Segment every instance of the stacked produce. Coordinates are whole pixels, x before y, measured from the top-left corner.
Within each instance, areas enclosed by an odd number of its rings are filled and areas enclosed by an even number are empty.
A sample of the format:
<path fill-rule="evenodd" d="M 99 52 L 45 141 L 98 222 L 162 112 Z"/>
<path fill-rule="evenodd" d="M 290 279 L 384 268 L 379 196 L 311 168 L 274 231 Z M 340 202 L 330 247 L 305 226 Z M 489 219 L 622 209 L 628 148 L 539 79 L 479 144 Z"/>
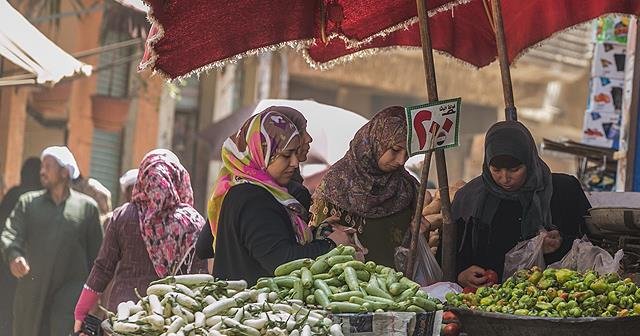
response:
<path fill-rule="evenodd" d="M 258 289 L 247 289 L 246 281 L 217 281 L 210 275 L 199 274 L 168 277 L 152 283 L 147 290 L 147 296 L 143 297 L 136 303 L 131 301 L 122 303 L 118 306 L 117 314 L 110 313 L 109 319 L 114 332 L 120 335 L 186 336 L 193 335 L 246 335 L 250 336 L 267 335 L 342 335 L 341 326 L 333 323 L 326 315 L 326 311 L 309 309 L 303 306 L 303 302 L 294 300 L 284 301 L 279 299 L 277 293 L 271 292 L 268 288 Z"/>
<path fill-rule="evenodd" d="M 439 190 L 437 190 L 433 196 L 429 191 L 425 191 L 425 196 L 422 214 L 427 222 L 429 222 L 430 226 L 426 237 L 428 241 L 428 244 L 434 256 L 440 243 L 440 232 L 443 222 L 441 198 Z M 459 181 L 449 187 L 449 191 L 450 201 L 452 202 L 458 190 L 465 185 L 465 181 Z"/>
<path fill-rule="evenodd" d="M 489 287 L 478 288 L 477 293 L 447 294 L 447 301 L 452 306 L 499 313 L 545 317 L 619 317 L 640 315 L 640 289 L 629 279 L 622 279 L 615 273 L 600 277 L 596 272 L 592 271 L 581 273 L 566 269 L 549 269 L 543 270 L 535 267 L 530 270 L 521 270 L 502 284 Z"/>
<path fill-rule="evenodd" d="M 388 267 L 377 265 L 371 261 L 364 263 L 354 259 L 355 249 L 349 246 L 339 246 L 316 260 L 308 259 L 295 260 L 280 266 L 275 270 L 276 277 L 259 279 L 255 288 L 266 289 L 279 293 L 280 298 L 303 300 L 309 305 L 318 305 L 334 313 L 352 313 L 396 311 L 419 312 L 432 311 L 443 308 L 441 304 L 429 298 L 423 291 L 419 290 L 420 286 L 393 269 Z"/>

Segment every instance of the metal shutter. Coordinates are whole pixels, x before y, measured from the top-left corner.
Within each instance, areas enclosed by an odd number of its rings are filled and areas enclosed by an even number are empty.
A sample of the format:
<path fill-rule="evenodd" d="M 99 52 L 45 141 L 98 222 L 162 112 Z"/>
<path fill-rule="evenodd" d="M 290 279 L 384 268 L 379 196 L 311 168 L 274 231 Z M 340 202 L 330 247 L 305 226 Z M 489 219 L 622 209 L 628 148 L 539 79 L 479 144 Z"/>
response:
<path fill-rule="evenodd" d="M 121 132 L 111 132 L 98 129 L 94 129 L 93 138 L 91 159 L 90 172 L 90 176 L 102 183 L 105 187 L 109 189 L 112 195 L 112 200 L 117 200 L 120 192 L 119 184 L 120 166 L 121 162 L 122 136 Z"/>

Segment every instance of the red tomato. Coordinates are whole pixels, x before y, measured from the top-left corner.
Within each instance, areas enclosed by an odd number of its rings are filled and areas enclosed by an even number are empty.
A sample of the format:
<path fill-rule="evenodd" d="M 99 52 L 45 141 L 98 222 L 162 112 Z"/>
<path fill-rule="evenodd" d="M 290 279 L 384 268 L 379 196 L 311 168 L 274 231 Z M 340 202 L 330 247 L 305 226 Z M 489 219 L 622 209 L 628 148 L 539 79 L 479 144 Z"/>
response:
<path fill-rule="evenodd" d="M 443 320 L 446 321 L 457 321 L 457 317 L 454 312 L 449 311 L 445 311 L 443 314 Z"/>
<path fill-rule="evenodd" d="M 477 289 L 478 288 L 470 287 L 466 287 L 463 289 L 463 293 L 475 293 Z"/>
<path fill-rule="evenodd" d="M 458 336 L 460 333 L 460 328 L 458 324 L 456 323 L 450 323 L 446 325 L 445 325 L 442 331 L 441 335 L 444 336 Z"/>
<path fill-rule="evenodd" d="M 498 274 L 493 270 L 488 269 L 488 270 L 485 271 L 484 275 L 487 279 L 487 283 L 490 284 L 497 284 L 498 282 Z"/>

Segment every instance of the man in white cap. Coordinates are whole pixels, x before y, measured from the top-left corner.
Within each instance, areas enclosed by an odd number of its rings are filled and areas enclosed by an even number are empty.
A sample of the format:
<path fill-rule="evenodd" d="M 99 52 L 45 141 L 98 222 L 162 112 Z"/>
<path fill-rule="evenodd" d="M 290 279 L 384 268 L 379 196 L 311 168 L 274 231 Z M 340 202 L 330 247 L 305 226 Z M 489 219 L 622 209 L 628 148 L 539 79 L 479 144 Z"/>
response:
<path fill-rule="evenodd" d="M 45 190 L 30 192 L 22 195 L 5 225 L 0 238 L 0 249 L 10 266 L 10 271 L 18 280 L 13 310 L 14 319 L 13 334 L 27 336 L 54 335 L 67 335 L 72 331 L 74 307 L 102 242 L 102 232 L 99 219 L 99 211 L 95 201 L 89 197 L 70 189 L 70 180 L 79 176 L 79 170 L 74 157 L 67 147 L 57 146 L 45 149 L 41 154 L 42 163 L 40 174 L 41 183 Z"/>
<path fill-rule="evenodd" d="M 138 169 L 131 169 L 121 176 L 119 180 L 121 188 L 122 194 L 121 198 L 125 204 L 131 201 L 133 187 L 137 179 L 138 173 Z"/>

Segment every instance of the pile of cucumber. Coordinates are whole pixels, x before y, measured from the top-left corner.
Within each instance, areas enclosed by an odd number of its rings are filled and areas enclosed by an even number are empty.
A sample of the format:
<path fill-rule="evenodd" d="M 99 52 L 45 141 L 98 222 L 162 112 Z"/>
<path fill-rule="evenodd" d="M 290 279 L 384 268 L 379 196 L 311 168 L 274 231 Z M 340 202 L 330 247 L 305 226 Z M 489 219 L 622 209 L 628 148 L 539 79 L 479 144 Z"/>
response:
<path fill-rule="evenodd" d="M 370 261 L 365 263 L 354 259 L 356 252 L 353 247 L 341 245 L 314 260 L 310 259 L 301 259 L 292 261 L 277 267 L 274 273 L 275 277 L 263 278 L 259 279 L 255 288 L 260 289 L 267 289 L 278 294 L 281 299 L 290 299 L 303 300 L 306 304 L 320 306 L 334 313 L 355 313 L 392 311 L 421 312 L 428 312 L 442 309 L 442 304 L 436 300 L 429 298 L 426 293 L 421 290 L 419 285 L 393 269 L 389 267 L 378 265 Z"/>

